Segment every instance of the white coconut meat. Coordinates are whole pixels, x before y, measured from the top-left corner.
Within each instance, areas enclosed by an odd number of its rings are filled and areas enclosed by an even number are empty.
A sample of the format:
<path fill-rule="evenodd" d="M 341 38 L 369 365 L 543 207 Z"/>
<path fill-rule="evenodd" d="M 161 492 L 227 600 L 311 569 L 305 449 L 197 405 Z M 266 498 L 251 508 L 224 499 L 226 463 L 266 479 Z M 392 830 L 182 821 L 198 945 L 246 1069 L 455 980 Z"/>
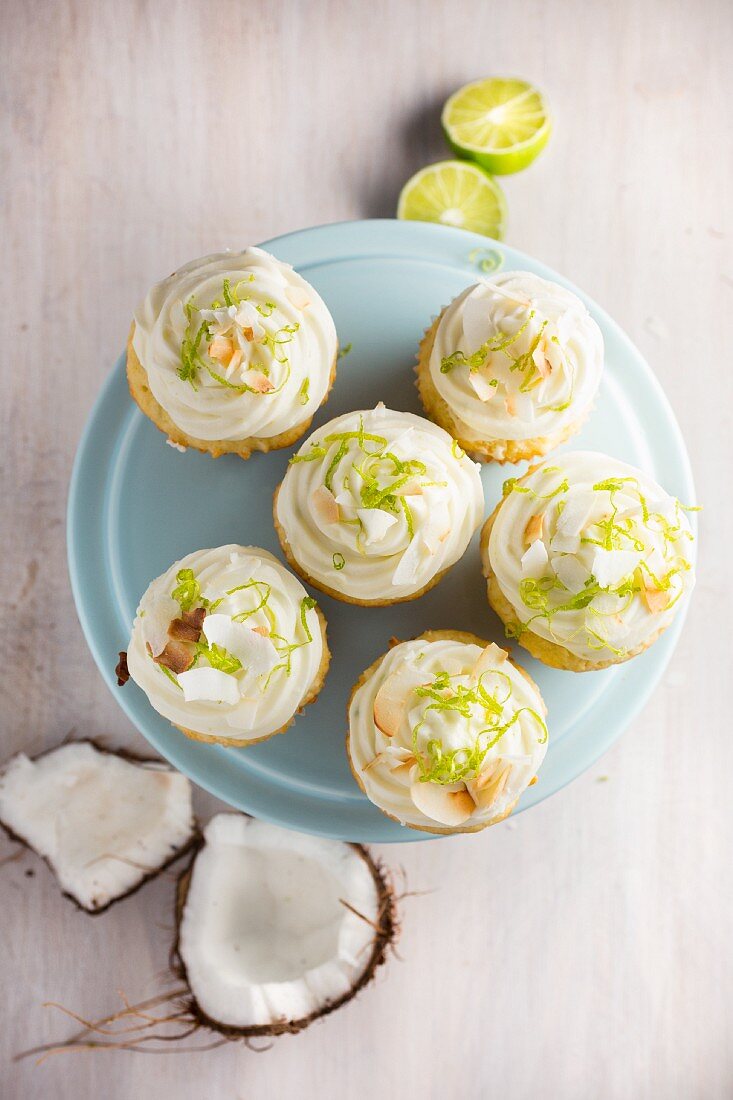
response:
<path fill-rule="evenodd" d="M 178 949 L 190 989 L 199 1010 L 213 1026 L 244 1031 L 295 1030 L 349 998 L 366 982 L 382 959 L 392 931 L 389 896 L 365 850 L 346 843 L 298 834 L 237 814 L 221 814 L 211 819 L 204 833 L 204 843 L 194 859 L 180 916 Z"/>
<path fill-rule="evenodd" d="M 47 861 L 63 890 L 87 911 L 97 912 L 134 890 L 144 879 L 157 872 L 190 844 L 195 830 L 190 783 L 184 776 L 157 762 L 135 762 L 99 749 L 89 742 L 69 743 L 33 759 L 21 753 L 11 759 L 0 777 L 0 823 Z"/>

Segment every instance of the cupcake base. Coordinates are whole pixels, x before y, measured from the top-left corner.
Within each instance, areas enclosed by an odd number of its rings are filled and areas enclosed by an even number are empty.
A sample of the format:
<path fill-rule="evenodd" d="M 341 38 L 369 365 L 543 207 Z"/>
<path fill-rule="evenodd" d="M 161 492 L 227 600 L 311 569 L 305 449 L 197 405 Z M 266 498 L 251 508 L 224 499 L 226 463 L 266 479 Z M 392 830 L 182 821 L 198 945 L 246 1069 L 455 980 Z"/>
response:
<path fill-rule="evenodd" d="M 127 365 L 126 369 L 128 384 L 131 395 L 140 409 L 173 443 L 209 454 L 215 458 L 228 453 L 238 454 L 242 459 L 248 459 L 254 451 L 266 452 L 291 446 L 299 440 L 310 427 L 313 416 L 307 418 L 285 432 L 266 438 L 254 436 L 239 440 L 203 440 L 189 435 L 176 425 L 164 408 L 158 402 L 151 391 L 147 373 L 134 350 L 132 340 L 135 326 L 133 322 L 127 342 Z M 320 405 L 327 400 L 335 378 L 337 357 L 334 357 L 327 390 Z"/>
<path fill-rule="evenodd" d="M 459 833 L 474 833 L 479 832 L 509 817 L 520 799 L 516 799 L 505 811 L 489 820 L 471 825 L 467 824 L 451 828 L 437 823 L 433 826 L 420 825 L 405 823 L 404 827 L 412 830 L 441 835 L 451 835 Z M 354 695 L 377 671 L 387 654 L 383 654 L 364 671 L 352 688 L 347 705 L 346 755 L 354 778 L 362 792 L 369 797 L 359 772 L 353 762 L 350 749 L 350 731 L 348 725 L 348 720 Z M 419 635 L 415 640 L 424 640 L 428 642 L 451 640 L 466 644 L 475 644 L 484 649 L 490 642 L 471 633 L 455 630 L 428 630 Z M 527 671 L 509 658 L 510 662 L 528 681 L 539 692 L 537 686 Z M 378 809 L 387 817 L 399 824 L 403 824 L 399 819 L 374 802 Z M 399 640 L 393 639 L 389 647 L 399 644 Z M 529 784 L 536 783 L 536 776 Z"/>
<path fill-rule="evenodd" d="M 527 629 L 518 637 L 518 642 L 534 657 L 549 667 L 567 671 L 577 672 L 598 671 L 627 661 L 645 651 L 663 632 L 665 628 L 661 628 L 645 643 L 622 656 L 596 661 L 577 656 L 560 644 L 547 640 Z M 481 531 L 480 548 L 483 573 L 487 580 L 487 596 L 489 604 L 505 625 L 517 621 L 517 612 L 504 594 L 492 569 L 489 558 L 489 542 L 493 525 L 503 502 L 500 502 L 486 521 Z M 527 477 L 533 472 L 533 468 L 528 471 Z"/>
<path fill-rule="evenodd" d="M 590 410 L 586 410 L 583 414 L 560 431 L 549 436 L 522 440 L 501 439 L 483 440 L 468 439 L 463 437 L 446 401 L 439 393 L 432 379 L 429 366 L 437 328 L 443 315 L 444 309 L 426 331 L 420 344 L 416 368 L 417 386 L 426 415 L 454 437 L 461 447 L 475 461 L 481 462 L 514 463 L 543 456 L 566 441 L 580 430 Z"/>
<path fill-rule="evenodd" d="M 397 597 L 366 600 L 348 595 L 330 587 L 310 575 L 303 567 L 295 556 L 277 514 L 277 504 L 280 486 L 275 489 L 273 500 L 273 522 L 283 552 L 290 566 L 303 581 L 323 593 L 342 602 L 358 606 L 390 606 L 394 604 L 407 602 L 419 598 L 438 584 L 441 579 L 449 572 L 452 566 L 447 567 L 436 574 L 420 589 L 408 595 Z"/>
<path fill-rule="evenodd" d="M 319 607 L 315 608 L 320 627 L 322 640 L 322 654 L 320 664 L 315 676 L 306 694 L 301 701 L 296 711 L 288 721 L 279 728 L 269 733 L 256 738 L 244 738 L 220 736 L 200 732 L 176 725 L 174 726 L 191 739 L 200 742 L 225 746 L 242 748 L 261 743 L 273 737 L 286 731 L 307 705 L 315 701 L 321 690 L 330 665 L 331 654 L 327 642 L 327 630 L 325 618 Z"/>

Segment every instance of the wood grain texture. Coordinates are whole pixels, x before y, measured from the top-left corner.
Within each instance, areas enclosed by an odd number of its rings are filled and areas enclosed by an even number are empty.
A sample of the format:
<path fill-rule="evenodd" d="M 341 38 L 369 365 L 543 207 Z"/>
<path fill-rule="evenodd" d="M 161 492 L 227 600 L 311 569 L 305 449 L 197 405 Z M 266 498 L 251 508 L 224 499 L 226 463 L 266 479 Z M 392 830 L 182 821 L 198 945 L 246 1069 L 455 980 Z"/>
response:
<path fill-rule="evenodd" d="M 133 997 L 150 996 L 166 960 L 173 889 L 165 878 L 93 922 L 60 897 L 45 868 L 30 856 L 1 867 L 3 969 L 0 1092 L 7 1100 L 176 1097 L 319 1098 L 547 1097 L 551 1100 L 722 1100 L 733 1095 L 733 966 L 730 943 L 733 740 L 722 678 L 730 676 L 731 451 L 733 258 L 730 192 L 733 13 L 729 0 L 461 0 L 461 4 L 388 0 L 168 2 L 4 0 L 0 138 L 2 157 L 2 511 L 0 555 L 2 755 L 48 747 L 72 729 L 143 749 L 96 672 L 75 617 L 65 568 L 64 505 L 74 448 L 105 373 L 123 346 L 132 309 L 151 282 L 193 256 L 324 221 L 393 213 L 400 185 L 413 170 L 443 155 L 438 107 L 454 87 L 481 74 L 515 72 L 540 82 L 557 112 L 556 134 L 536 166 L 505 183 L 510 209 L 509 239 L 580 283 L 627 329 L 656 370 L 683 427 L 703 501 L 701 574 L 688 624 L 668 675 L 634 726 L 599 766 L 539 808 L 480 836 L 384 850 L 389 862 L 405 867 L 410 888 L 431 892 L 406 900 L 400 955 L 353 1007 L 260 1055 L 236 1046 L 198 1055 L 79 1054 L 55 1057 L 41 1067 L 10 1061 L 20 1049 L 70 1033 L 65 1021 L 41 1003 L 52 998 L 90 1015 L 112 1011 L 119 987 Z M 198 797 L 204 815 L 215 802 Z"/>

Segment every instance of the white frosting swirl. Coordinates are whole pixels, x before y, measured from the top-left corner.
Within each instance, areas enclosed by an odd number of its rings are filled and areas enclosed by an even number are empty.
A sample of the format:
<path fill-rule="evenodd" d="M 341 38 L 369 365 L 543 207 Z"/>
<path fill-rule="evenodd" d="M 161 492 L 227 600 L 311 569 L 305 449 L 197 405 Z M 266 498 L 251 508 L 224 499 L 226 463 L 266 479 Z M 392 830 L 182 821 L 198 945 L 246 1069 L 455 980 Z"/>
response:
<path fill-rule="evenodd" d="M 572 452 L 544 464 L 517 484 L 512 478 L 505 486 L 506 495 L 494 521 L 488 548 L 489 562 L 501 590 L 516 611 L 518 622 L 540 637 L 561 645 L 580 658 L 598 662 L 626 655 L 647 644 L 672 621 L 684 594 L 693 587 L 692 534 L 682 506 L 642 472 L 608 455 L 590 452 Z"/>
<path fill-rule="evenodd" d="M 315 431 L 292 460 L 277 497 L 276 515 L 299 565 L 315 582 L 350 597 L 365 601 L 392 600 L 412 596 L 462 556 L 483 515 L 483 490 L 478 465 L 470 460 L 443 429 L 416 415 L 388 410 L 381 403 L 374 410 L 347 413 Z"/>
<path fill-rule="evenodd" d="M 506 651 L 492 644 L 483 650 L 479 645 L 451 638 L 432 640 L 421 638 L 395 645 L 385 656 L 377 668 L 354 693 L 349 710 L 349 754 L 369 798 L 386 813 L 407 825 L 426 828 L 469 827 L 487 825 L 507 812 L 535 776 L 545 754 L 547 741 L 543 701 L 534 684 L 507 658 Z"/>
<path fill-rule="evenodd" d="M 151 392 L 179 428 L 196 439 L 232 441 L 250 438 L 271 438 L 311 418 L 327 393 L 338 342 L 332 317 L 316 290 L 287 264 L 253 246 L 241 252 L 216 253 L 191 262 L 155 286 L 135 314 L 132 346 L 147 374 Z M 197 342 L 203 322 L 209 326 Z M 195 347 L 199 356 L 187 354 Z"/>
<path fill-rule="evenodd" d="M 317 675 L 324 650 L 319 617 L 301 583 L 267 551 L 251 547 L 229 545 L 188 554 L 150 584 L 139 604 L 127 656 L 130 675 L 146 694 L 154 708 L 176 725 L 210 736 L 254 741 L 278 730 L 293 717 Z M 238 657 L 242 668 L 211 678 L 211 664 L 204 653 L 197 658 L 193 670 L 171 675 L 153 660 L 151 652 L 159 654 L 168 640 L 168 624 L 181 613 L 181 607 L 172 594 L 179 584 L 181 570 L 191 570 L 201 593 L 191 606 L 208 606 L 200 641 Z M 185 699 L 187 695 L 203 695 L 214 697 Z"/>
<path fill-rule="evenodd" d="M 429 365 L 431 379 L 453 415 L 461 440 L 524 440 L 551 436 L 582 417 L 592 403 L 599 385 L 603 362 L 603 339 L 599 328 L 577 296 L 564 288 L 528 272 L 506 272 L 468 288 L 447 307 L 438 324 Z"/>

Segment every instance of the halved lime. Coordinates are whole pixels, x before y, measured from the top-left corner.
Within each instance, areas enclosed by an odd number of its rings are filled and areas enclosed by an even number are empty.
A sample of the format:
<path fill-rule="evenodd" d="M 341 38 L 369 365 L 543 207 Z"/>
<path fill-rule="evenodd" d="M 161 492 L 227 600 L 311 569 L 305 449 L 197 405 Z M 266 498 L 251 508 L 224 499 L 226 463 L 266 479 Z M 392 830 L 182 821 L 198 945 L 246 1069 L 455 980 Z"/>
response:
<path fill-rule="evenodd" d="M 404 186 L 399 197 L 397 217 L 401 219 L 435 222 L 476 232 L 501 240 L 504 234 L 507 214 L 506 200 L 500 187 L 482 168 L 464 161 L 448 160 L 427 166 L 414 175 Z"/>
<path fill-rule="evenodd" d="M 457 155 L 473 160 L 494 174 L 509 174 L 525 168 L 539 155 L 551 134 L 552 122 L 545 100 L 539 90 L 528 82 L 517 79 L 490 78 L 466 85 L 453 94 L 444 105 L 441 120 L 447 141 Z"/>

